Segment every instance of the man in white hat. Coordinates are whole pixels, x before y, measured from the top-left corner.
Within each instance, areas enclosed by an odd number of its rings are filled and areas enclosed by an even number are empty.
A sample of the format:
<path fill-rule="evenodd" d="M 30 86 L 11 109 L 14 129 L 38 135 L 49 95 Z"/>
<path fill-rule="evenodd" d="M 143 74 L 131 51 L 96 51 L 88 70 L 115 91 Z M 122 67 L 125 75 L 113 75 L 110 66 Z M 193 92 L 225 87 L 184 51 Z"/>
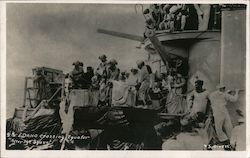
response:
<path fill-rule="evenodd" d="M 74 69 L 71 71 L 70 76 L 70 77 L 72 81 L 72 88 L 75 89 L 80 89 L 82 88 L 83 80 L 84 71 L 83 68 L 83 63 L 79 61 L 75 61 L 72 65 L 74 65 Z"/>
<path fill-rule="evenodd" d="M 128 78 L 127 80 L 127 84 L 130 86 L 136 86 L 138 82 L 138 69 L 134 68 L 131 68 L 131 73 Z"/>
<path fill-rule="evenodd" d="M 231 134 L 233 127 L 230 117 L 229 113 L 226 107 L 227 101 L 233 102 L 237 101 L 238 97 L 239 90 L 236 90 L 236 91 L 235 95 L 230 95 L 229 92 L 231 91 L 227 91 L 226 93 L 226 88 L 224 85 L 220 84 L 216 86 L 216 88 L 217 90 L 211 93 L 209 96 L 213 113 L 215 126 L 216 133 L 220 142 L 221 145 L 227 145 L 229 144 L 229 140 L 231 136 Z"/>
<path fill-rule="evenodd" d="M 98 66 L 96 70 L 96 75 L 98 78 L 99 81 L 101 77 L 106 77 L 107 73 L 107 64 L 108 66 L 107 61 L 107 57 L 104 53 L 103 55 L 99 56 L 99 59 L 101 62 Z"/>
<path fill-rule="evenodd" d="M 246 149 L 246 132 L 245 119 L 242 117 L 241 116 L 238 120 L 238 125 L 233 128 L 231 136 L 230 143 L 233 149 L 237 151 L 241 151 Z"/>
<path fill-rule="evenodd" d="M 115 59 L 111 59 L 108 63 L 109 67 L 107 71 L 107 75 L 108 79 L 114 80 L 118 80 L 119 78 L 120 73 L 120 69 L 115 66 L 118 64 L 116 60 Z"/>
<path fill-rule="evenodd" d="M 150 75 L 147 67 L 144 62 L 145 61 L 140 60 L 139 59 L 136 63 L 138 67 L 139 71 L 140 69 L 139 76 L 138 84 L 137 86 L 139 95 L 138 100 L 142 101 L 144 104 L 145 106 L 146 102 L 146 93 L 149 88 L 150 84 Z"/>
<path fill-rule="evenodd" d="M 138 83 L 139 76 L 138 69 L 134 68 L 131 68 L 131 74 L 129 74 L 129 76 L 126 82 L 127 82 L 127 83 L 130 87 L 130 91 L 128 99 L 130 101 L 127 101 L 131 104 L 129 105 L 135 106 L 136 104 L 136 99 L 137 91 L 135 87 Z"/>
<path fill-rule="evenodd" d="M 174 83 L 175 92 L 178 94 L 182 94 L 183 92 L 184 87 L 186 82 L 184 78 L 181 74 L 178 73 L 175 78 Z"/>

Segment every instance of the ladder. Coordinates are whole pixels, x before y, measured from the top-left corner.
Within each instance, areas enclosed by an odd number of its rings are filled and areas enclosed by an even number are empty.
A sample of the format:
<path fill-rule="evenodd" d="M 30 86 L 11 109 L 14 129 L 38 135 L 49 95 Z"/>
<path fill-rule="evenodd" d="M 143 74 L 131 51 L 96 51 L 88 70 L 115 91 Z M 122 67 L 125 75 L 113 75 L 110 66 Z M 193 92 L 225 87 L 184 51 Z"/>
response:
<path fill-rule="evenodd" d="M 24 96 L 23 107 L 26 107 L 27 100 L 29 104 L 29 105 L 32 109 L 32 107 L 36 107 L 35 106 L 32 101 L 35 101 L 36 104 L 38 100 L 39 99 L 32 97 L 31 96 L 32 91 L 34 95 L 35 94 L 34 92 L 39 89 L 34 87 L 35 86 L 29 87 L 28 86 L 28 82 L 31 81 L 32 81 L 32 85 L 34 85 L 33 80 L 34 82 L 34 78 L 32 77 L 25 77 L 24 92 Z"/>
<path fill-rule="evenodd" d="M 32 108 L 36 107 L 39 103 L 38 101 L 42 101 L 40 99 L 36 98 L 36 94 L 38 90 L 38 88 L 36 87 L 34 87 L 34 78 L 32 77 L 25 77 L 24 94 L 23 107 L 24 107 L 28 106 Z M 61 97 L 63 97 L 64 93 L 64 81 L 63 79 L 62 83 L 50 82 L 49 83 L 51 90 L 53 90 L 53 94 L 49 97 L 51 98 L 50 101 L 61 91 Z M 31 81 L 32 81 L 32 85 L 30 88 L 29 83 Z M 31 96 L 31 93 L 35 95 L 33 96 Z M 28 100 L 28 105 L 27 103 Z"/>

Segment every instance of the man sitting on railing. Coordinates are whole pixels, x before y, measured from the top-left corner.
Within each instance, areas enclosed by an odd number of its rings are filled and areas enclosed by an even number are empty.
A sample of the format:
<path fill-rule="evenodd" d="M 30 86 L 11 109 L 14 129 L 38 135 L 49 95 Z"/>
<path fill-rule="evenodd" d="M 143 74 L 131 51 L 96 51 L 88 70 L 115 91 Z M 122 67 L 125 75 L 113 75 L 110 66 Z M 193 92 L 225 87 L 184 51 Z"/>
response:
<path fill-rule="evenodd" d="M 188 10 L 185 4 L 182 4 L 180 9 L 175 13 L 176 17 L 176 23 L 175 27 L 176 25 L 176 30 L 179 31 L 183 31 L 185 29 L 186 21 L 187 18 L 189 13 L 188 14 Z"/>
<path fill-rule="evenodd" d="M 160 23 L 163 19 L 163 16 L 160 11 L 160 6 L 157 4 L 153 4 L 151 5 L 150 6 L 150 12 L 155 23 L 156 30 L 157 29 L 158 29 Z"/>
<path fill-rule="evenodd" d="M 159 24 L 159 29 L 161 30 L 165 30 L 171 32 L 175 31 L 174 30 L 174 15 L 172 14 L 166 14 L 164 17 L 163 21 Z"/>
<path fill-rule="evenodd" d="M 210 10 L 212 5 L 208 4 L 164 4 L 156 5 L 158 4 L 153 4 L 151 5 L 150 5 L 149 9 L 145 9 L 143 13 L 146 21 L 146 29 L 156 30 L 163 30 L 171 32 L 175 31 L 192 30 L 197 30 L 204 31 L 209 29 L 209 26 L 210 16 L 214 16 L 214 14 L 219 14 L 218 9 L 216 10 Z M 214 25 L 218 24 L 220 18 L 216 18 L 211 24 Z M 218 29 L 218 26 L 212 26 L 211 28 L 217 27 Z M 146 30 L 145 33 L 149 32 L 150 31 Z M 210 14 L 211 11 L 214 13 Z M 148 35 L 145 36 L 148 37 Z"/>
<path fill-rule="evenodd" d="M 211 5 L 209 4 L 194 4 L 194 6 L 197 12 L 199 24 L 198 30 L 203 31 L 207 30 L 208 28 L 209 21 L 210 17 L 210 13 Z"/>

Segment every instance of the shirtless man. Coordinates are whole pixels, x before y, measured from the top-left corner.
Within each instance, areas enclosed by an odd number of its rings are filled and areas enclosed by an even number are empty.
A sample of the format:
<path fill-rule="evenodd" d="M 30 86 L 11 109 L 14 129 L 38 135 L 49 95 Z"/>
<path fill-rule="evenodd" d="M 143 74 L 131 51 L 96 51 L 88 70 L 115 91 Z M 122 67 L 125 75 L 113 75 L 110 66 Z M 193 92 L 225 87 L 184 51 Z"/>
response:
<path fill-rule="evenodd" d="M 209 95 L 209 92 L 205 89 L 203 87 L 203 81 L 201 80 L 197 80 L 195 83 L 195 91 L 191 94 L 190 98 L 191 96 L 191 100 L 193 103 L 191 105 L 190 112 L 189 116 L 191 117 L 195 116 L 198 112 L 201 112 L 205 114 L 206 112 Z"/>

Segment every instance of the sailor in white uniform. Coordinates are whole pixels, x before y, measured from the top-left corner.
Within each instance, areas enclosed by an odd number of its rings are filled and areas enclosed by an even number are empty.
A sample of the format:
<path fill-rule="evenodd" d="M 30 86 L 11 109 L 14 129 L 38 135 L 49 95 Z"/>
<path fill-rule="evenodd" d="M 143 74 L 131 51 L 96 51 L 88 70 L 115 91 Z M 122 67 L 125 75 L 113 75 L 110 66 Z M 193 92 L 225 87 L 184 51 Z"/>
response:
<path fill-rule="evenodd" d="M 99 56 L 100 61 L 101 61 L 96 70 L 96 74 L 98 77 L 99 80 L 100 78 L 101 77 L 106 77 L 107 73 L 107 68 L 108 66 L 107 61 L 107 57 L 104 53 L 103 55 Z"/>
<path fill-rule="evenodd" d="M 215 125 L 216 133 L 220 142 L 223 144 L 229 144 L 229 140 L 231 136 L 231 134 L 233 127 L 230 117 L 229 113 L 226 107 L 227 101 L 233 102 L 237 101 L 238 97 L 239 90 L 236 90 L 236 94 L 235 95 L 231 95 L 230 96 L 229 91 L 225 92 L 226 87 L 223 85 L 217 85 L 216 88 L 217 90 L 211 93 L 209 96 L 210 102 L 211 100 L 211 105 L 213 113 Z"/>
<path fill-rule="evenodd" d="M 150 86 L 150 75 L 146 65 L 145 65 L 144 61 L 140 60 L 139 60 L 136 62 L 139 69 L 140 69 L 139 76 L 138 84 L 139 90 L 138 89 L 139 96 L 139 100 L 143 101 L 144 105 L 146 105 L 146 95 L 148 94 L 146 94 Z"/>

